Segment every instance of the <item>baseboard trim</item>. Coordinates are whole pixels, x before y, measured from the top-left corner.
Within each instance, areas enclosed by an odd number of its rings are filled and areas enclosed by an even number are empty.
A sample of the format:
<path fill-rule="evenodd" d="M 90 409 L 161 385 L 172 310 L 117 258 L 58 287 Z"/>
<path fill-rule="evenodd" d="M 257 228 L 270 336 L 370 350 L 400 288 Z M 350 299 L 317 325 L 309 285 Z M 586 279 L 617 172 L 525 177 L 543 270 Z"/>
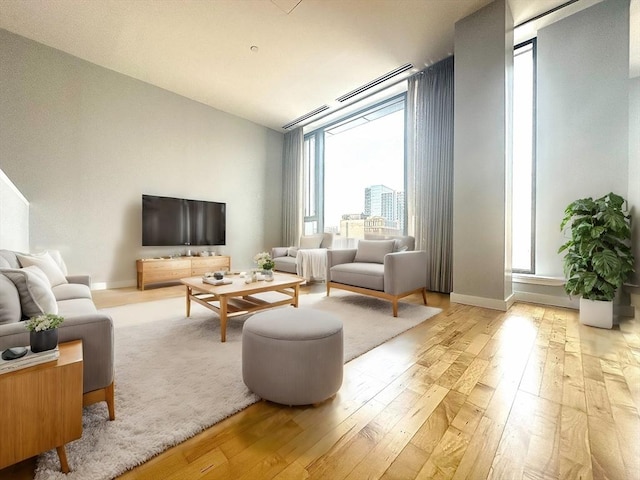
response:
<path fill-rule="evenodd" d="M 514 295 L 510 295 L 506 300 L 502 300 L 459 294 L 452 292 L 450 295 L 450 302 L 474 306 L 496 310 L 502 311 L 506 311 L 511 307 L 515 300 Z"/>
<path fill-rule="evenodd" d="M 512 279 L 513 283 L 518 283 L 535 285 L 554 286 L 564 286 L 566 280 L 562 277 L 542 276 L 538 275 L 528 274 L 512 273 Z"/>
<path fill-rule="evenodd" d="M 530 303 L 567 308 L 579 310 L 579 297 L 572 299 L 567 296 L 559 296 L 535 293 L 527 292 L 515 292 L 514 296 L 516 301 Z"/>
<path fill-rule="evenodd" d="M 119 281 L 111 282 L 92 282 L 91 289 L 94 290 L 102 290 L 111 289 L 124 288 L 138 285 L 135 279 L 132 280 Z"/>

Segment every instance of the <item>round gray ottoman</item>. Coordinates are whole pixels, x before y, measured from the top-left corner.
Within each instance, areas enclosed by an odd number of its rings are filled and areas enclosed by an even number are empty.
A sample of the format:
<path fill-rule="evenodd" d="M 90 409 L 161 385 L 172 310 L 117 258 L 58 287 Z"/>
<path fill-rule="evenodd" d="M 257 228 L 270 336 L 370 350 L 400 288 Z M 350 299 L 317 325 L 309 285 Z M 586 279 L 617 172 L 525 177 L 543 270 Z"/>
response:
<path fill-rule="evenodd" d="M 263 399 L 286 405 L 304 405 L 322 402 L 336 393 L 342 384 L 343 374 L 343 336 L 342 321 L 334 315 L 311 309 L 287 308 L 266 311 L 255 314 L 244 323 L 242 335 L 242 363 L 243 379 L 248 388 Z"/>

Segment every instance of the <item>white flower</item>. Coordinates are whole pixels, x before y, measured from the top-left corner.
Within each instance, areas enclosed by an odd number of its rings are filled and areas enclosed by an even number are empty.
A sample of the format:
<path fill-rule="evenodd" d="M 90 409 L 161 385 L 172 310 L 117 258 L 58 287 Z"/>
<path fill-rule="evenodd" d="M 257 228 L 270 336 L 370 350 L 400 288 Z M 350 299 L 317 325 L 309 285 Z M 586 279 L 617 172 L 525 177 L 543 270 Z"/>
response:
<path fill-rule="evenodd" d="M 33 331 L 38 332 L 52 329 L 56 328 L 64 321 L 63 317 L 56 315 L 48 313 L 33 317 L 26 322 L 25 326 L 29 331 Z"/>
<path fill-rule="evenodd" d="M 272 269 L 273 267 L 273 262 L 269 253 L 265 252 L 260 252 L 254 256 L 254 260 L 260 269 Z"/>

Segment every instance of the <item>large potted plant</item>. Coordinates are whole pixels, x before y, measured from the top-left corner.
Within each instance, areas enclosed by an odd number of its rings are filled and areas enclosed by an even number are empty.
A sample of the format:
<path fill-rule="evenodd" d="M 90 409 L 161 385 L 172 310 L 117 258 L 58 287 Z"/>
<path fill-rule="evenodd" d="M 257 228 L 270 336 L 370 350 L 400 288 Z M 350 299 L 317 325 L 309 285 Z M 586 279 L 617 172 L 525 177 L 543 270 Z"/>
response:
<path fill-rule="evenodd" d="M 580 323 L 603 328 L 613 328 L 613 302 L 616 292 L 634 269 L 634 260 L 630 245 L 631 232 L 630 225 L 630 216 L 626 210 L 626 202 L 621 196 L 610 193 L 598 199 L 586 198 L 574 201 L 565 210 L 560 230 L 570 230 L 570 239 L 559 248 L 559 253 L 564 252 L 564 273 L 566 277 L 565 290 L 569 295 L 580 295 Z"/>

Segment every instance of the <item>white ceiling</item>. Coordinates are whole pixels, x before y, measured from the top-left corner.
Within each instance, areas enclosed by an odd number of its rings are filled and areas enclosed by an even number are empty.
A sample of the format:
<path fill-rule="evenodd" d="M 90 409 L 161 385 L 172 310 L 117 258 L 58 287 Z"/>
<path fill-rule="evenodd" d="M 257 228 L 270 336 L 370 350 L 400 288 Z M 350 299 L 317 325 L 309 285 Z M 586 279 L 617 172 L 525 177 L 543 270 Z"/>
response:
<path fill-rule="evenodd" d="M 0 27 L 91 62 L 277 130 L 287 123 L 325 104 L 333 106 L 336 98 L 406 63 L 411 63 L 419 70 L 453 53 L 454 23 L 487 4 L 489 0 L 85 0 L 0 0 Z M 567 0 L 509 0 L 516 25 L 562 4 Z"/>

